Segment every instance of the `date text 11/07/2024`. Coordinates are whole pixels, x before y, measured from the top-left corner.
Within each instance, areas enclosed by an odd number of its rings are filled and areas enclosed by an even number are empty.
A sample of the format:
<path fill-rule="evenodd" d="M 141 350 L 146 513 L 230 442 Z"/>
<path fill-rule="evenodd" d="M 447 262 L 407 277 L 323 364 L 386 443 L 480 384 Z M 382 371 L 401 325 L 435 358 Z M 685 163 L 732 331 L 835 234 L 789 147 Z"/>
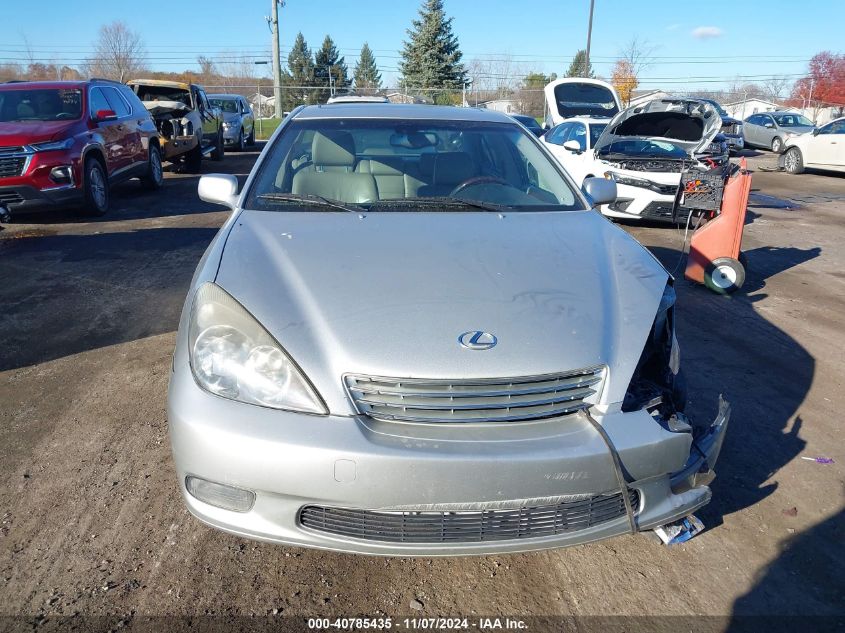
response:
<path fill-rule="evenodd" d="M 524 630 L 528 628 L 527 622 L 517 618 L 499 617 L 484 617 L 471 621 L 467 618 L 422 617 L 404 618 L 377 617 L 369 618 L 359 617 L 351 618 L 309 618 L 307 622 L 308 628 L 314 630 L 391 630 L 395 629 L 420 630 L 460 630 L 475 629 L 483 631 L 506 630 Z"/>

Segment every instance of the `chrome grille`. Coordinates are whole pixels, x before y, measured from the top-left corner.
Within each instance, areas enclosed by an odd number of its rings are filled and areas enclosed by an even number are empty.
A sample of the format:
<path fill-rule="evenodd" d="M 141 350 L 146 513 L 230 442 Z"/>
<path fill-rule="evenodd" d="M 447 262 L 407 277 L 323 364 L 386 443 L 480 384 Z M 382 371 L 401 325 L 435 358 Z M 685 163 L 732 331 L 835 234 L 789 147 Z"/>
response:
<path fill-rule="evenodd" d="M 0 147 L 0 178 L 7 177 L 13 177 L 22 175 L 26 165 L 29 154 L 24 152 L 24 147 Z"/>
<path fill-rule="evenodd" d="M 421 511 L 381 511 L 318 506 L 308 505 L 300 510 L 299 519 L 301 526 L 314 530 L 342 536 L 372 541 L 411 543 L 459 543 L 523 539 L 550 536 L 579 531 L 624 516 L 626 511 L 622 493 L 616 493 L 554 504 L 507 509 L 443 512 Z M 635 512 L 639 505 L 639 493 L 635 490 L 629 490 L 629 497 Z"/>
<path fill-rule="evenodd" d="M 480 379 L 408 379 L 350 375 L 345 378 L 348 391 L 359 413 L 383 420 L 437 423 L 459 423 L 533 420 L 567 415 L 590 406 L 601 385 L 604 368 L 599 367 L 566 373 L 527 377 Z"/>

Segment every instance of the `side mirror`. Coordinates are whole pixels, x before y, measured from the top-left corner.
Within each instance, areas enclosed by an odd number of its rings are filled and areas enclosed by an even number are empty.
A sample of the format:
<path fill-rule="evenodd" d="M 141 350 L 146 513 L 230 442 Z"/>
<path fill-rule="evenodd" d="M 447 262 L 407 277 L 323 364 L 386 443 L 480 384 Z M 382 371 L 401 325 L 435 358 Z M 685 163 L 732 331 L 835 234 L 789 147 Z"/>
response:
<path fill-rule="evenodd" d="M 239 185 L 236 177 L 228 174 L 209 174 L 201 177 L 198 186 L 198 194 L 201 200 L 211 203 L 218 204 L 234 209 L 237 203 Z"/>
<path fill-rule="evenodd" d="M 814 128 L 811 135 L 816 136 L 819 134 L 819 128 Z"/>
<path fill-rule="evenodd" d="M 612 180 L 598 177 L 590 177 L 585 179 L 582 186 L 582 190 L 595 207 L 597 206 L 614 202 L 617 197 L 617 189 L 616 182 Z"/>
<path fill-rule="evenodd" d="M 766 123 L 765 122 L 764 127 L 771 129 L 775 128 L 774 127 L 774 124 L 770 123 Z"/>
<path fill-rule="evenodd" d="M 578 141 L 572 140 L 567 140 L 563 145 L 564 149 L 576 154 L 581 154 L 582 150 L 580 145 Z"/>
<path fill-rule="evenodd" d="M 115 120 L 118 118 L 116 112 L 112 110 L 104 109 L 96 111 L 95 116 L 95 121 L 100 122 Z"/>
<path fill-rule="evenodd" d="M 543 122 L 542 127 L 541 125 L 543 132 L 547 131 L 551 128 L 548 122 Z"/>

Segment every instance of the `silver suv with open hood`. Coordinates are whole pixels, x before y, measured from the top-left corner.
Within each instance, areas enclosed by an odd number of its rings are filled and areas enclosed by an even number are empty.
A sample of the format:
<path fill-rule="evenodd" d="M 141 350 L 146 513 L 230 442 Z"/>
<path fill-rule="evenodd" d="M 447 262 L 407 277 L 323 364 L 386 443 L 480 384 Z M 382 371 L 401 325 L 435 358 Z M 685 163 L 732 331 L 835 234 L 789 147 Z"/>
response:
<path fill-rule="evenodd" d="M 688 514 L 710 501 L 709 486 L 730 415 L 724 403 L 713 423 L 688 418 L 675 328 L 673 279 L 651 254 L 625 232 L 600 217 L 533 135 L 505 114 L 476 109 L 387 104 L 335 104 L 294 110 L 270 140 L 241 191 L 234 175 L 203 175 L 198 186 L 201 199 L 230 206 L 232 213 L 202 259 L 189 290 L 177 337 L 168 400 L 170 437 L 180 487 L 189 510 L 207 524 L 239 535 L 280 543 L 370 554 L 447 555 L 521 551 L 572 545 L 659 526 Z M 585 192 L 597 203 L 613 200 L 616 185 L 602 178 L 586 179 Z"/>
<path fill-rule="evenodd" d="M 720 134 L 722 120 L 718 112 L 710 103 L 695 99 L 665 98 L 628 108 L 613 117 L 594 146 L 595 165 L 593 173 L 602 174 L 618 183 L 617 200 L 601 207 L 602 213 L 612 217 L 671 221 L 682 171 L 692 169 L 707 171 L 724 168 L 728 161 L 728 146 Z"/>

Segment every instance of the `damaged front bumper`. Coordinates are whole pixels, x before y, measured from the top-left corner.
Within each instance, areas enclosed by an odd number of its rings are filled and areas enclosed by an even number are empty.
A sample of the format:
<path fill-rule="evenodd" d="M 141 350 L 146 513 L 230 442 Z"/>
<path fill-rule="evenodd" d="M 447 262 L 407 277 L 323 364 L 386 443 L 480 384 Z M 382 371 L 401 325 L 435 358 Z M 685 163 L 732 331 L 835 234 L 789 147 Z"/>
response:
<path fill-rule="evenodd" d="M 198 142 L 196 136 L 178 136 L 162 139 L 163 159 L 167 160 L 171 160 L 188 152 L 196 147 Z"/>
<path fill-rule="evenodd" d="M 186 366 L 177 367 L 171 377 L 168 416 L 174 460 L 183 497 L 190 512 L 206 524 L 237 535 L 275 543 L 364 554 L 411 556 L 446 556 L 530 551 L 582 544 L 632 532 L 608 447 L 582 414 L 540 422 L 496 426 L 479 435 L 478 425 L 446 429 L 375 421 L 364 416 L 316 416 L 271 410 L 221 399 L 198 388 Z M 694 429 L 670 430 L 645 411 L 595 411 L 593 415 L 611 439 L 625 470 L 637 530 L 648 530 L 686 516 L 708 503 L 712 493 L 706 484 L 721 447 L 730 411 L 724 403 L 715 421 L 693 437 Z M 224 497 L 234 494 L 246 502 L 238 511 L 199 497 L 193 485 L 198 480 Z"/>

